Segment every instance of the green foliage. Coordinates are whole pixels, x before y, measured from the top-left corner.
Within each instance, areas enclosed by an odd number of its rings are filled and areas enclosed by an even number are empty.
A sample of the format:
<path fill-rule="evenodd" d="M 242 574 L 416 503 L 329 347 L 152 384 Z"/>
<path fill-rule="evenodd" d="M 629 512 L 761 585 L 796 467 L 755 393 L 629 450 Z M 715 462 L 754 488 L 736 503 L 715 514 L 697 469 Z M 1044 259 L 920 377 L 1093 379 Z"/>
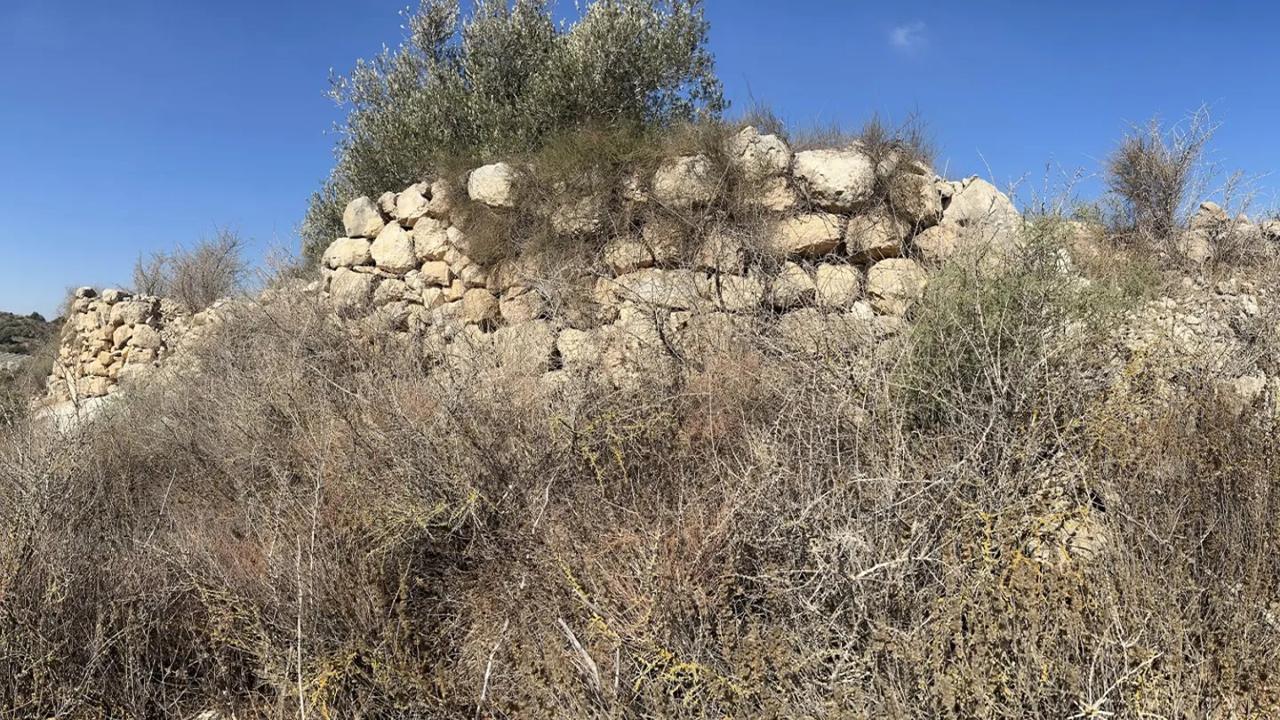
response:
<path fill-rule="evenodd" d="M 337 166 L 310 206 L 302 228 L 304 253 L 314 257 L 339 233 L 342 206 L 353 197 L 405 186 L 432 172 L 470 159 L 537 150 L 547 138 L 587 124 L 630 124 L 653 127 L 719 114 L 724 104 L 719 80 L 715 77 L 700 0 L 593 0 L 572 24 L 556 25 L 548 0 L 479 0 L 468 17 L 461 16 L 457 0 L 425 0 L 408 22 L 409 35 L 399 48 L 359 62 L 349 76 L 335 78 L 332 97 L 349 112 L 337 150 Z"/>

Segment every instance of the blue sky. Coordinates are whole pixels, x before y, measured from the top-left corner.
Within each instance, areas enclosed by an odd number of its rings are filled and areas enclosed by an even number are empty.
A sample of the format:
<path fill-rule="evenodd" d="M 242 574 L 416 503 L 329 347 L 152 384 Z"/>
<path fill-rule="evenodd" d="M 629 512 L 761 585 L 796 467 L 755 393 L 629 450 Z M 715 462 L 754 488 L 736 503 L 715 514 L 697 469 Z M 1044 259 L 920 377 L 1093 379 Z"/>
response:
<path fill-rule="evenodd" d="M 222 0 L 205 2 L 161 0 L 0 0 L 0 198 L 0 310 L 51 313 L 68 286 L 127 283 L 135 257 L 229 227 L 248 237 L 258 257 L 274 246 L 291 247 L 308 198 L 329 170 L 336 110 L 325 96 L 330 68 L 342 71 L 401 37 L 399 12 L 409 0 Z M 1156 115 L 1175 120 L 1207 102 L 1222 126 L 1212 147 L 1216 161 L 1258 176 L 1280 168 L 1279 98 L 1273 79 L 1280 62 L 1274 39 L 1280 5 L 1238 2 L 864 2 L 857 0 L 706 0 L 714 53 L 728 96 L 740 110 L 752 98 L 770 104 L 795 125 L 836 122 L 857 125 L 875 111 L 894 119 L 916 110 L 927 122 L 948 175 L 984 174 L 1005 185 L 1023 178 L 1021 196 L 1045 185 L 1046 164 L 1056 175 L 1079 168 L 1091 174 L 1128 125 Z M 1268 175 L 1260 180 L 1266 204 L 1280 184 Z M 1086 196 L 1099 190 L 1095 177 L 1079 186 Z"/>

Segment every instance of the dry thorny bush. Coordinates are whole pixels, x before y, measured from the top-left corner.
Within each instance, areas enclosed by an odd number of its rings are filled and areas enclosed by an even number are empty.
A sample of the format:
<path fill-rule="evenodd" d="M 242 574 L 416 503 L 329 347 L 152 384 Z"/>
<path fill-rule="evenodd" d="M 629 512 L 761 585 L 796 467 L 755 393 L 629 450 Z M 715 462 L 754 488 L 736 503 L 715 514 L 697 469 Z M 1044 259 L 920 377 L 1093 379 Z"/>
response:
<path fill-rule="evenodd" d="M 165 717 L 225 706 L 243 717 L 1227 717 L 1258 717 L 1276 712 L 1277 460 L 1271 425 L 1258 414 L 1231 415 L 1205 384 L 1170 400 L 1146 388 L 1165 368 L 1135 370 L 1117 385 L 1108 338 L 1136 298 L 1116 277 L 1074 282 L 1047 247 L 999 278 L 974 276 L 962 262 L 937 277 L 908 334 L 876 344 L 824 332 L 813 352 L 798 352 L 763 329 L 665 384 L 617 390 L 586 377 L 551 386 L 440 360 L 390 336 L 353 334 L 304 299 L 245 310 L 167 383 L 140 389 L 76 438 L 56 439 L 21 421 L 6 427 L 0 453 L 0 703 L 11 717 Z"/>

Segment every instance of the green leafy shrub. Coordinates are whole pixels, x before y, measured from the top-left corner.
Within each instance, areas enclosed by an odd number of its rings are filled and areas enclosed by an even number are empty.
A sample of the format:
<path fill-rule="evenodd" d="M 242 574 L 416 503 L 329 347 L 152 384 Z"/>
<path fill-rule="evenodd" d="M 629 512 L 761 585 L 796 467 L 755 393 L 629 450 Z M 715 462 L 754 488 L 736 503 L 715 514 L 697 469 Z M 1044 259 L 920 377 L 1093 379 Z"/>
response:
<path fill-rule="evenodd" d="M 337 149 L 337 167 L 313 199 L 302 227 L 304 254 L 315 258 L 340 231 L 341 210 L 352 197 L 403 187 L 438 169 L 504 153 L 534 151 L 548 138 L 591 123 L 663 126 L 719 113 L 724 105 L 720 83 L 715 77 L 700 0 L 596 0 L 586 5 L 574 23 L 560 26 L 553 20 L 549 0 L 479 0 L 468 17 L 460 14 L 458 0 L 425 0 L 408 21 L 409 36 L 398 49 L 358 63 L 350 75 L 335 80 L 331 96 L 349 111 Z"/>

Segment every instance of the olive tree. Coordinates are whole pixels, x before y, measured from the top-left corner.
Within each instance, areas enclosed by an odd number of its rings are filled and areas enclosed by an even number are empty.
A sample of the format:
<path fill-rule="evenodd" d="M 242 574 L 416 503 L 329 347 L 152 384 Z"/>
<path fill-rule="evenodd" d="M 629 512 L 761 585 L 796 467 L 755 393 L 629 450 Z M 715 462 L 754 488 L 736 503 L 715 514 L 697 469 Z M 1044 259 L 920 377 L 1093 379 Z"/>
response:
<path fill-rule="evenodd" d="M 348 111 L 336 149 L 336 166 L 321 190 L 314 195 L 302 228 L 305 253 L 314 258 L 339 232 L 342 206 L 353 197 L 403 187 L 442 166 L 535 150 L 550 137 L 587 124 L 629 124 L 649 128 L 720 114 L 725 104 L 707 44 L 708 25 L 699 0 L 593 0 L 577 7 L 572 21 L 556 22 L 550 0 L 477 0 L 469 15 L 462 14 L 457 0 L 423 0 L 418 10 L 409 16 L 404 43 L 369 60 L 360 60 L 348 75 L 333 78 L 332 98 Z"/>

